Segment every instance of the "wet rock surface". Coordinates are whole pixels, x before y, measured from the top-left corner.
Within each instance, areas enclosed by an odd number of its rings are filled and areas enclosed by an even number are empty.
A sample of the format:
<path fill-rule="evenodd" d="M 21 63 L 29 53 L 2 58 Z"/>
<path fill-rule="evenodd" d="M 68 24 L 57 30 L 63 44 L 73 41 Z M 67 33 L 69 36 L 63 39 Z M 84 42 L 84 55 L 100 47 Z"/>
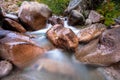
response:
<path fill-rule="evenodd" d="M 47 31 L 47 36 L 50 41 L 57 47 L 58 47 L 69 50 L 74 50 L 78 45 L 78 39 L 74 32 L 70 29 L 68 28 L 66 28 L 58 24 L 55 25 Z"/>
<path fill-rule="evenodd" d="M 100 23 L 96 23 L 96 24 L 89 25 L 89 26 L 80 30 L 77 35 L 79 39 L 79 42 L 88 42 L 94 39 L 102 34 L 102 33 L 106 28 L 106 26 L 105 25 Z"/>
<path fill-rule="evenodd" d="M 120 34 L 119 36 L 120 32 L 120 28 L 119 27 L 117 28 L 112 29 L 108 30 L 105 30 L 102 34 L 100 40 L 96 40 L 94 43 L 94 41 L 89 43 L 90 44 L 85 45 L 83 48 L 79 49 L 79 50 L 76 54 L 77 59 L 81 61 L 82 62 L 84 62 L 88 64 L 93 64 L 98 65 L 107 66 L 120 61 L 120 59 L 119 54 L 120 56 L 119 49 L 120 47 L 119 46 Z"/>
<path fill-rule="evenodd" d="M 30 38 L 21 34 L 9 31 L 0 30 L 0 46 L 1 44 L 0 49 L 0 53 L 1 51 L 0 55 L 2 58 L 10 61 L 16 66 L 20 68 L 23 68 L 27 66 L 35 59 L 39 56 L 44 53 L 44 50 L 40 47 L 37 46 L 34 42 L 30 40 Z"/>
<path fill-rule="evenodd" d="M 46 26 L 46 22 L 47 20 L 52 14 L 51 10 L 49 9 L 47 5 L 41 3 L 33 2 L 25 2 L 27 1 L 23 2 L 21 6 L 19 11 L 18 16 L 26 29 L 29 30 L 38 30 L 45 27 Z"/>
<path fill-rule="evenodd" d="M 0 61 L 0 78 L 1 78 L 7 75 L 11 72 L 13 67 L 11 63 L 7 61 Z"/>
<path fill-rule="evenodd" d="M 25 28 L 20 24 L 17 22 L 11 19 L 7 18 L 5 18 L 2 23 L 3 24 L 2 27 L 3 29 L 8 30 L 15 31 L 23 33 L 26 32 Z"/>

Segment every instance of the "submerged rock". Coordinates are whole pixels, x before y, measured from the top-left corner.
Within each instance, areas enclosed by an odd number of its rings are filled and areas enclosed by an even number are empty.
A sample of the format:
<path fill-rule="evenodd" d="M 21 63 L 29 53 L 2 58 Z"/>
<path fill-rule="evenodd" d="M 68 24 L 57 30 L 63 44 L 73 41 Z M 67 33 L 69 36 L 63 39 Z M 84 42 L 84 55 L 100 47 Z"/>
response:
<path fill-rule="evenodd" d="M 79 61 L 89 64 L 93 64 L 98 65 L 107 66 L 120 61 L 120 45 L 119 47 L 120 43 L 119 45 L 120 37 L 120 27 L 116 28 L 110 29 L 109 30 L 105 30 L 102 34 L 100 38 L 100 40 L 98 40 L 91 42 L 88 44 L 84 46 L 80 49 L 79 48 L 77 52 L 76 50 L 76 57 Z"/>
<path fill-rule="evenodd" d="M 9 31 L 1 30 L 0 31 L 0 46 L 1 44 L 0 49 L 0 56 L 4 59 L 11 61 L 14 65 L 20 68 L 23 68 L 27 66 L 31 63 L 39 56 L 44 53 L 44 52 L 43 48 L 37 46 L 34 42 L 30 40 L 30 38 L 24 35 L 17 33 Z"/>
<path fill-rule="evenodd" d="M 104 16 L 103 16 L 95 11 L 93 10 L 91 10 L 89 15 L 88 18 L 87 20 L 86 18 L 86 24 L 89 24 L 102 22 L 103 24 L 104 20 Z"/>
<path fill-rule="evenodd" d="M 85 19 L 83 15 L 79 12 L 76 10 L 72 10 L 68 18 L 68 24 L 73 26 L 76 25 L 83 25 L 85 23 Z"/>
<path fill-rule="evenodd" d="M 46 22 L 47 20 L 52 14 L 51 10 L 49 9 L 47 5 L 41 3 L 35 2 L 25 2 L 27 1 L 23 2 L 21 6 L 19 11 L 18 16 L 26 29 L 29 30 L 38 30 L 45 27 L 46 26 Z"/>
<path fill-rule="evenodd" d="M 50 41 L 57 47 L 58 47 L 69 50 L 73 50 L 74 51 L 76 47 L 77 49 L 78 45 L 78 39 L 74 32 L 70 29 L 68 28 L 66 28 L 58 24 L 55 25 L 47 31 L 47 36 Z"/>
<path fill-rule="evenodd" d="M 26 32 L 26 31 L 22 25 L 15 21 L 11 19 L 7 18 L 4 19 L 2 25 L 3 23 L 2 28 L 6 30 L 10 30 L 20 32 Z"/>
<path fill-rule="evenodd" d="M 88 42 L 97 37 L 101 35 L 100 34 L 106 29 L 106 26 L 105 25 L 100 23 L 95 23 L 97 24 L 93 24 L 89 26 L 86 28 L 80 30 L 77 35 L 79 39 L 79 42 Z"/>
<path fill-rule="evenodd" d="M 0 78 L 5 76 L 9 74 L 13 67 L 12 64 L 7 61 L 0 61 Z"/>

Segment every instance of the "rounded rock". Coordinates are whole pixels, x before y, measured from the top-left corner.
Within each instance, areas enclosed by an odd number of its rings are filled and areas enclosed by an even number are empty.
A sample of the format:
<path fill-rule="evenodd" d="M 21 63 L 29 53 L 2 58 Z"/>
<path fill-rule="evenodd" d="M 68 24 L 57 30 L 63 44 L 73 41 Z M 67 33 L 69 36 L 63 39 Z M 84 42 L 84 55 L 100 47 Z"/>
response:
<path fill-rule="evenodd" d="M 11 63 L 7 61 L 0 61 L 0 78 L 5 76 L 9 74 L 13 67 Z"/>

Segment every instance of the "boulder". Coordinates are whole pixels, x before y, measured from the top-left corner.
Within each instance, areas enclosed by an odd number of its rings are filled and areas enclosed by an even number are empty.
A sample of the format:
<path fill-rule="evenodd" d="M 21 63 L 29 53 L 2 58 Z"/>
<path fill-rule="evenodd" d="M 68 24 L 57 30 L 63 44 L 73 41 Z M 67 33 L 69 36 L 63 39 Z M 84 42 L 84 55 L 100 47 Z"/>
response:
<path fill-rule="evenodd" d="M 4 19 L 2 25 L 3 23 L 2 28 L 6 30 L 10 30 L 20 32 L 22 33 L 23 31 L 23 33 L 26 32 L 25 28 L 20 24 L 17 22 L 11 19 L 7 18 Z"/>
<path fill-rule="evenodd" d="M 18 13 L 18 16 L 21 22 L 27 30 L 32 30 L 30 31 L 34 30 L 38 30 L 45 27 L 46 26 L 46 22 L 47 20 L 52 14 L 51 10 L 49 9 L 47 5 L 41 3 L 35 2 L 30 2 L 24 1 L 22 4 Z"/>
<path fill-rule="evenodd" d="M 96 8 L 96 6 L 97 6 L 103 2 L 105 0 L 70 0 L 70 2 L 67 8 L 64 13 L 65 15 L 69 15 L 69 14 L 72 10 L 76 10 L 82 13 L 84 13 L 84 11 L 88 10 L 92 10 Z"/>
<path fill-rule="evenodd" d="M 44 49 L 40 47 L 37 46 L 34 42 L 30 40 L 30 38 L 26 36 L 19 33 L 9 31 L 1 30 L 0 31 L 0 46 L 1 44 L 0 49 L 0 56 L 4 59 L 8 60 L 13 63 L 13 64 L 19 68 L 21 68 L 21 69 L 28 66 L 29 65 L 39 56 L 44 53 Z"/>
<path fill-rule="evenodd" d="M 89 25 L 89 26 L 85 28 L 80 30 L 77 35 L 79 40 L 79 42 L 87 42 L 91 41 L 91 40 L 96 38 L 96 37 L 100 36 L 100 35 L 106 28 L 106 26 L 105 25 L 100 23 L 96 23 L 96 24 Z"/>
<path fill-rule="evenodd" d="M 66 28 L 58 24 L 55 25 L 47 31 L 47 36 L 50 41 L 57 47 L 62 48 L 68 50 L 74 51 L 78 46 L 78 39 L 74 32 L 70 29 L 68 28 Z"/>
<path fill-rule="evenodd" d="M 10 62 L 6 61 L 0 61 L 0 78 L 5 76 L 9 74 L 13 68 L 12 64 Z"/>
<path fill-rule="evenodd" d="M 76 53 L 75 55 L 77 59 L 81 62 L 88 64 L 91 64 L 103 66 L 108 66 L 114 63 L 116 63 L 120 61 L 120 43 L 119 45 L 120 37 L 120 27 L 116 28 L 110 29 L 104 31 L 101 36 L 100 39 L 95 40 L 90 42 L 91 43 L 87 44 L 81 48 L 77 50 L 76 49 Z"/>
<path fill-rule="evenodd" d="M 79 12 L 76 10 L 72 10 L 68 18 L 68 24 L 73 26 L 76 25 L 83 25 L 85 21 L 85 19 L 83 15 Z"/>
<path fill-rule="evenodd" d="M 89 15 L 88 18 L 87 20 L 86 18 L 86 24 L 98 23 L 102 22 L 100 23 L 104 23 L 105 18 L 104 20 L 104 18 L 105 17 L 93 10 L 91 10 Z"/>

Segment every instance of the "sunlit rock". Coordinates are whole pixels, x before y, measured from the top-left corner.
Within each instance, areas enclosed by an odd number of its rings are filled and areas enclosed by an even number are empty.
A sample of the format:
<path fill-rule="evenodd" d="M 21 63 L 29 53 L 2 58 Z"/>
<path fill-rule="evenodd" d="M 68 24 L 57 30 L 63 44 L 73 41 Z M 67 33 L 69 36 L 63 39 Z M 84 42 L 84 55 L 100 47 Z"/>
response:
<path fill-rule="evenodd" d="M 2 30 L 0 30 L 0 56 L 4 59 L 11 61 L 14 65 L 20 68 L 23 68 L 27 66 L 32 62 L 39 56 L 44 53 L 44 52 L 43 48 L 37 46 L 34 42 L 30 40 L 30 38 L 24 35 L 18 33 Z"/>
<path fill-rule="evenodd" d="M 88 42 L 97 37 L 106 29 L 106 26 L 105 25 L 100 23 L 95 23 L 97 24 L 93 24 L 89 26 L 86 28 L 80 30 L 77 35 L 79 39 L 79 42 Z"/>
<path fill-rule="evenodd" d="M 57 47 L 63 48 L 69 50 L 74 50 L 77 46 L 78 48 L 78 39 L 74 32 L 70 29 L 68 28 L 66 28 L 58 24 L 55 25 L 47 31 L 47 36 L 50 41 Z"/>
<path fill-rule="evenodd" d="M 10 30 L 20 32 L 26 32 L 25 28 L 20 24 L 17 22 L 11 19 L 7 18 L 4 19 L 2 25 L 3 23 L 2 28 L 6 30 Z"/>
<path fill-rule="evenodd" d="M 120 43 L 119 45 L 120 37 L 120 27 L 116 28 L 115 28 L 107 30 L 104 31 L 101 36 L 100 39 L 93 41 L 88 44 L 87 44 L 80 49 L 79 48 L 76 52 L 76 58 L 81 62 L 85 62 L 83 63 L 98 65 L 107 66 L 120 61 L 120 45 L 119 47 Z"/>
<path fill-rule="evenodd" d="M 0 61 L 0 78 L 5 76 L 9 74 L 13 67 L 11 63 L 7 61 Z"/>
<path fill-rule="evenodd" d="M 52 13 L 48 6 L 44 4 L 36 2 L 30 2 L 24 1 L 26 2 L 23 2 L 21 6 L 19 11 L 18 16 L 26 29 L 29 30 L 38 30 L 45 27 L 46 26 L 46 22 L 48 18 L 52 15 Z"/>

